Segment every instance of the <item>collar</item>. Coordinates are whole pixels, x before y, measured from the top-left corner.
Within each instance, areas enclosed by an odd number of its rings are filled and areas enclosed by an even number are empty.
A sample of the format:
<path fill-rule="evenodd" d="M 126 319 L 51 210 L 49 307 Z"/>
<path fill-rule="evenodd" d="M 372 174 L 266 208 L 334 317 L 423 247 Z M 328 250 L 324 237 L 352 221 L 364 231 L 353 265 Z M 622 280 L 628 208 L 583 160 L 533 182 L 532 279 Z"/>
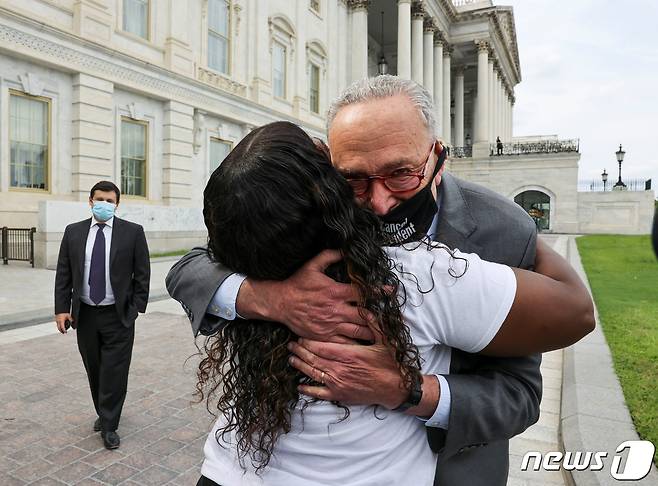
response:
<path fill-rule="evenodd" d="M 111 218 L 102 224 L 104 224 L 109 227 L 112 228 L 114 223 L 114 216 Z M 100 223 L 92 216 L 90 226 L 91 229 L 94 225 L 98 225 Z"/>

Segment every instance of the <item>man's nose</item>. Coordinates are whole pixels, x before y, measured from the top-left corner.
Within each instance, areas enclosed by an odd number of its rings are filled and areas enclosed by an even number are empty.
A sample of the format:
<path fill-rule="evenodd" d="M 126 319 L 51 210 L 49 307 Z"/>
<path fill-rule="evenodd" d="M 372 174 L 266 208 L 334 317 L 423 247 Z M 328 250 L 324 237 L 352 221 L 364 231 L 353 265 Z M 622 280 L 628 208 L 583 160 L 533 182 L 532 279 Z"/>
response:
<path fill-rule="evenodd" d="M 393 193 L 389 190 L 381 180 L 371 180 L 370 188 L 368 198 L 368 205 L 370 208 L 376 215 L 381 216 L 385 215 L 394 208 L 398 201 L 393 197 Z"/>

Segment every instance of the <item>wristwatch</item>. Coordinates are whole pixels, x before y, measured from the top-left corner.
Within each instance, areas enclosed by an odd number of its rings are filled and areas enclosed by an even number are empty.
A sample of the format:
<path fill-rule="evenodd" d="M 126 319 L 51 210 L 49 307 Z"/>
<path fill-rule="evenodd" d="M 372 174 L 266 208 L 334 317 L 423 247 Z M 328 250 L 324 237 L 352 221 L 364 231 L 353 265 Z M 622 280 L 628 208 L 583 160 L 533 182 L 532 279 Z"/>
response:
<path fill-rule="evenodd" d="M 409 394 L 403 403 L 396 407 L 393 411 L 399 412 L 403 412 L 411 408 L 419 405 L 421 401 L 423 393 L 422 386 L 422 379 L 421 375 L 417 372 L 412 379 L 411 388 L 410 386 Z"/>

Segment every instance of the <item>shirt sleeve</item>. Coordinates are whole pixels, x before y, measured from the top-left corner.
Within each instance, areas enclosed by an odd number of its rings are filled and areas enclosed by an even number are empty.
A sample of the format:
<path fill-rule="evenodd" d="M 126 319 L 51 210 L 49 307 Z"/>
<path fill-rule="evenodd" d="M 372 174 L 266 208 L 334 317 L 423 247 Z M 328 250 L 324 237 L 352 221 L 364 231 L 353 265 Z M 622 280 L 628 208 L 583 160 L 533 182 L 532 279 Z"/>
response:
<path fill-rule="evenodd" d="M 445 429 L 447 430 L 449 426 L 450 413 L 451 407 L 451 394 L 449 384 L 443 375 L 434 374 L 439 381 L 440 393 L 438 404 L 436 409 L 432 416 L 429 419 L 417 418 L 424 422 L 427 427 L 433 427 Z"/>
<path fill-rule="evenodd" d="M 246 275 L 235 273 L 228 276 L 219 287 L 212 298 L 206 312 L 212 315 L 220 317 L 227 320 L 235 320 L 238 316 L 236 309 L 236 301 L 239 290 L 246 277 Z"/>
<path fill-rule="evenodd" d="M 406 297 L 403 312 L 408 323 L 425 343 L 442 344 L 471 353 L 477 353 L 487 346 L 496 335 L 509 313 L 516 294 L 516 276 L 510 267 L 482 260 L 478 255 L 465 253 L 455 250 L 451 254 L 445 247 L 421 248 L 408 252 L 404 259 L 402 276 Z"/>

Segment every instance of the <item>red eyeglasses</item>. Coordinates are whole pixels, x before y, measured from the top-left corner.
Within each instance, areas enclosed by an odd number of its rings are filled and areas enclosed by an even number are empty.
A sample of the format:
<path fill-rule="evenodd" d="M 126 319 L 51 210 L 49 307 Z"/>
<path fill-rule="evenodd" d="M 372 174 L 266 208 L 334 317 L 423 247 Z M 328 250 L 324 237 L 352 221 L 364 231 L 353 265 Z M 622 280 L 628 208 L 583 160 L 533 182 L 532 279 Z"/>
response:
<path fill-rule="evenodd" d="M 347 181 L 353 189 L 355 196 L 360 197 L 367 193 L 370 186 L 371 180 L 381 180 L 387 189 L 393 192 L 405 192 L 417 189 L 420 185 L 425 176 L 426 167 L 430 160 L 435 147 L 435 142 L 434 142 L 424 163 L 419 167 L 408 172 L 385 175 L 373 175 L 362 177 L 355 177 L 345 176 Z"/>

